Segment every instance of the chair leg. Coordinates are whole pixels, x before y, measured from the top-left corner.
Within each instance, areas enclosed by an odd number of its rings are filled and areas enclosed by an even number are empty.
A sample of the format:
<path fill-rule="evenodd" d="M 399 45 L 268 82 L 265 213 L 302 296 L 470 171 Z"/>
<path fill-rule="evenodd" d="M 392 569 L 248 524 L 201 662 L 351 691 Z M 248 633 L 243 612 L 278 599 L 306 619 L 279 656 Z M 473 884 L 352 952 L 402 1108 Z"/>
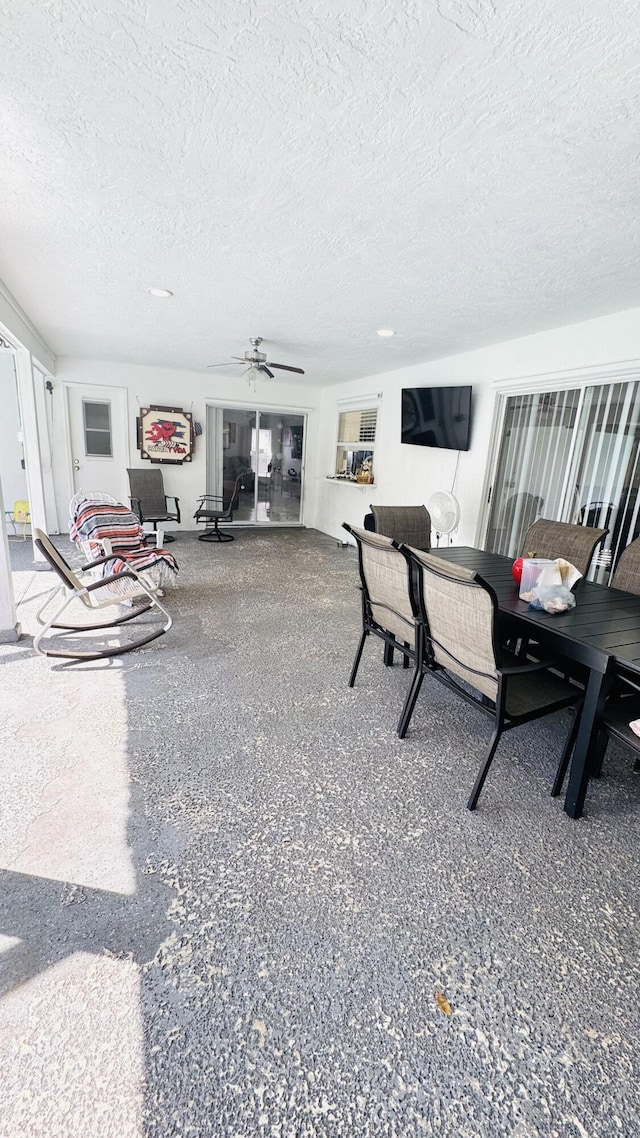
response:
<path fill-rule="evenodd" d="M 235 540 L 235 536 L 219 529 L 218 519 L 216 519 L 214 523 L 214 529 L 207 529 L 199 536 L 198 540 L 209 542 L 213 541 L 224 542 L 229 542 Z"/>
<path fill-rule="evenodd" d="M 472 811 L 475 809 L 495 753 L 501 734 L 501 728 L 497 727 L 491 740 L 485 759 L 477 777 L 470 797 L 467 804 L 468 809 Z"/>
<path fill-rule="evenodd" d="M 634 766 L 633 768 L 634 772 L 640 772 L 640 758 L 635 760 Z"/>
<path fill-rule="evenodd" d="M 416 666 L 416 670 L 402 710 L 397 730 L 398 735 L 401 739 L 405 738 L 415 706 L 422 684 L 424 677 L 424 672 L 419 663 Z"/>
<path fill-rule="evenodd" d="M 383 659 L 384 665 L 389 667 L 393 666 L 394 654 L 394 650 L 393 646 L 389 642 L 385 642 Z"/>
<path fill-rule="evenodd" d="M 573 722 L 564 747 L 550 795 L 556 798 L 561 792 L 564 781 L 579 729 L 580 721 L 580 711 L 577 707 L 573 716 Z M 601 767 L 607 740 L 604 732 L 600 732 L 594 746 L 597 750 L 599 755 L 599 766 Z"/>
<path fill-rule="evenodd" d="M 349 687 L 353 687 L 355 682 L 356 676 L 364 647 L 368 633 L 366 629 L 363 632 L 357 649 L 348 684 Z"/>
<path fill-rule="evenodd" d="M 403 657 L 403 669 L 408 669 L 411 661 L 411 657 L 406 653 Z M 410 647 L 407 642 L 403 642 L 404 648 L 409 649 Z"/>
<path fill-rule="evenodd" d="M 163 542 L 164 544 L 176 541 L 174 536 L 165 532 L 163 535 Z M 157 532 L 157 523 L 153 523 L 153 533 L 156 534 Z M 156 541 L 156 547 L 157 545 L 157 539 Z"/>

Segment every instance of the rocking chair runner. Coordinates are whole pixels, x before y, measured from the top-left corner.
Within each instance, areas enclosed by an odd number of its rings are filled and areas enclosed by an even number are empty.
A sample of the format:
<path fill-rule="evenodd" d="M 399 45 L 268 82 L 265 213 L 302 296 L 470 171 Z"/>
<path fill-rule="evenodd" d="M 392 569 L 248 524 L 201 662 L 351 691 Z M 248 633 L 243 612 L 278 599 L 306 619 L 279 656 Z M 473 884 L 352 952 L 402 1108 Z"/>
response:
<path fill-rule="evenodd" d="M 43 531 L 36 529 L 36 545 L 60 579 L 60 584 L 50 593 L 36 615 L 41 628 L 34 639 L 34 648 L 37 653 L 48 656 L 82 660 L 96 660 L 124 654 L 151 642 L 168 631 L 172 624 L 172 618 L 157 598 L 157 594 L 132 567 L 98 580 L 84 580 L 78 576 Z M 122 625 L 151 610 L 156 607 L 166 619 L 163 625 L 127 644 L 99 650 L 84 651 L 68 648 L 42 648 L 42 639 L 53 629 L 69 632 L 101 631 Z M 121 606 L 126 599 L 134 606 L 130 611 L 112 620 L 93 624 L 68 624 L 59 622 L 63 612 L 75 600 L 80 600 L 91 612 L 111 606 Z M 47 607 L 62 594 L 63 599 L 49 619 L 45 620 L 42 615 Z M 111 559 L 111 554 L 81 566 L 82 573 L 100 565 Z M 109 586 L 117 586 L 121 591 L 125 584 L 129 586 L 126 592 L 120 591 L 115 596 Z"/>
<path fill-rule="evenodd" d="M 198 499 L 199 504 L 194 515 L 197 524 L 203 522 L 207 527 L 204 533 L 199 535 L 199 541 L 209 541 L 228 542 L 234 540 L 234 535 L 219 529 L 220 522 L 232 522 L 234 509 L 238 506 L 239 492 L 244 489 L 244 481 L 252 472 L 248 470 L 242 470 L 239 474 L 232 485 L 231 491 L 218 495 L 211 495 L 205 494 Z"/>

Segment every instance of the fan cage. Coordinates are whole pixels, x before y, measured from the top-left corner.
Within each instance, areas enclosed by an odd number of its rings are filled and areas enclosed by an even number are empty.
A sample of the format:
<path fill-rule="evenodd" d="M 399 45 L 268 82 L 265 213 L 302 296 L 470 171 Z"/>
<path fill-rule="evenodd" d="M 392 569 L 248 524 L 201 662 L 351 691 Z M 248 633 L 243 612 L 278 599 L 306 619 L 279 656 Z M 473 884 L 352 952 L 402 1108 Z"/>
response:
<path fill-rule="evenodd" d="M 433 495 L 428 504 L 428 509 L 431 516 L 433 530 L 440 535 L 448 535 L 456 529 L 460 520 L 460 505 L 454 495 L 446 491 L 438 491 Z"/>

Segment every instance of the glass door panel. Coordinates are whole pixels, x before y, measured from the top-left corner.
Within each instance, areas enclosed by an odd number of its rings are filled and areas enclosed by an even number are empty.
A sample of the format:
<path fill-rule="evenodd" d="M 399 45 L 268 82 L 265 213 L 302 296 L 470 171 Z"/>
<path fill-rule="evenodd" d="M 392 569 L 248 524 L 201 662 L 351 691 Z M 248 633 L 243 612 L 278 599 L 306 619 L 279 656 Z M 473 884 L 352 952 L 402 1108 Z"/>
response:
<path fill-rule="evenodd" d="M 514 557 L 520 553 L 525 534 L 538 516 L 563 521 L 563 505 L 568 483 L 567 472 L 574 446 L 574 432 L 582 394 L 577 390 L 569 391 L 511 396 L 506 399 L 505 417 L 496 475 L 493 485 L 486 548 L 490 551 Z"/>
<path fill-rule="evenodd" d="M 238 493 L 233 513 L 234 521 L 245 522 L 255 522 L 255 469 L 252 452 L 252 444 L 257 416 L 255 411 L 239 408 L 223 408 L 208 406 L 207 414 L 207 493 L 222 496 L 226 502 L 232 495 L 236 479 L 240 473 L 245 472 L 241 488 Z"/>
<path fill-rule="evenodd" d="M 590 526 L 610 529 L 602 549 L 593 563 L 590 578 L 606 584 L 625 546 L 638 535 L 638 486 L 640 473 L 638 466 L 640 435 L 639 423 L 640 407 L 639 402 L 640 384 L 627 382 L 593 387 L 586 389 L 580 428 L 580 446 L 576 448 L 571 473 L 571 485 L 574 490 L 572 515 L 569 520 Z"/>
<path fill-rule="evenodd" d="M 245 473 L 234 510 L 234 522 L 261 524 L 299 524 L 301 519 L 301 500 L 305 417 L 300 414 L 209 406 L 207 410 L 207 493 L 229 497 L 238 474 Z"/>
<path fill-rule="evenodd" d="M 260 457 L 257 509 L 258 521 L 279 524 L 294 524 L 300 522 L 301 510 L 302 463 L 304 434 L 304 417 L 300 415 L 260 411 L 259 417 Z"/>
<path fill-rule="evenodd" d="M 486 549 L 514 557 L 522 551 L 524 538 L 529 526 L 539 517 L 610 530 L 592 564 L 588 578 L 607 584 L 626 545 L 640 535 L 640 381 L 586 386 L 580 389 L 505 397 L 505 417 L 491 499 Z"/>

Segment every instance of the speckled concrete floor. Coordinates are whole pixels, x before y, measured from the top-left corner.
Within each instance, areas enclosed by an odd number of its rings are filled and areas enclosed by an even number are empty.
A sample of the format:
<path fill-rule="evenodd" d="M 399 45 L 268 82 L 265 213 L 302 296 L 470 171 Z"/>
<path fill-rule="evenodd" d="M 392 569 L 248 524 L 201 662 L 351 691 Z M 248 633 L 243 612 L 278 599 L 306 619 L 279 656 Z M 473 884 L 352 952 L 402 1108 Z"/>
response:
<path fill-rule="evenodd" d="M 442 1138 L 625 1138 L 639 1133 L 639 925 L 638 916 L 640 783 L 625 752 L 610 746 L 603 778 L 591 788 L 584 819 L 572 823 L 548 793 L 567 720 L 560 715 L 505 736 L 475 815 L 464 808 L 490 725 L 439 686 L 425 682 L 409 736 L 401 742 L 394 732 L 409 673 L 383 669 L 379 647 L 368 645 L 355 690 L 346 687 L 360 622 L 354 552 L 313 531 L 241 532 L 234 543 L 217 548 L 183 534 L 173 548 L 182 566 L 178 588 L 166 598 L 176 621 L 171 632 L 142 652 L 107 663 L 66 667 L 34 656 L 27 641 L 0 648 L 2 811 L 0 871 L 0 1135 L 4 1138 L 165 1138 L 176 1135 L 291 1138 L 436 1135 Z M 22 626 L 33 633 L 34 596 L 50 583 L 15 550 Z M 452 1015 L 439 1010 L 436 992 L 450 1001 Z"/>

